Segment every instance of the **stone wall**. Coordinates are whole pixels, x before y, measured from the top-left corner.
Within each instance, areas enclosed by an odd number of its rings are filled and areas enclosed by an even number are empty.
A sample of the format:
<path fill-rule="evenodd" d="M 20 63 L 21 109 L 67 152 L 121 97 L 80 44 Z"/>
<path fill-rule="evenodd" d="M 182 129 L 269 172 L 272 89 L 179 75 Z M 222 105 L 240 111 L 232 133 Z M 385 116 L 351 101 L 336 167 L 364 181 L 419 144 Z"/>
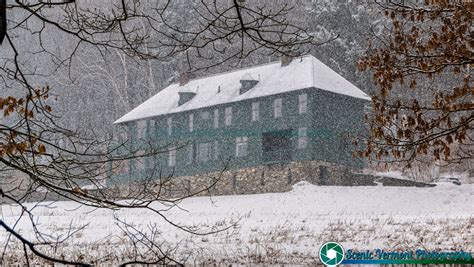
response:
<path fill-rule="evenodd" d="M 274 164 L 236 170 L 227 170 L 222 172 L 190 176 L 174 177 L 174 187 L 167 193 L 171 196 L 179 196 L 191 193 L 202 191 L 199 195 L 224 195 L 264 193 L 289 191 L 294 184 L 302 181 L 306 181 L 318 185 L 338 185 L 342 186 L 359 185 L 375 185 L 374 178 L 364 175 L 355 173 L 359 170 L 352 169 L 347 167 L 326 162 L 316 161 L 301 161 L 282 164 Z M 211 187 L 209 191 L 205 189 Z"/>

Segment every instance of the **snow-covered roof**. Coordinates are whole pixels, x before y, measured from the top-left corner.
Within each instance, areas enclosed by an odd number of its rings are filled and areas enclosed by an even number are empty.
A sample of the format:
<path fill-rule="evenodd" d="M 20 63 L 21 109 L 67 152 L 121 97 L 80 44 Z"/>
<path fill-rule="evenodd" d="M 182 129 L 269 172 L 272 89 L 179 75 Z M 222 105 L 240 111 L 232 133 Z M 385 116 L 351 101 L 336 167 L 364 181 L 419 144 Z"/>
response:
<path fill-rule="evenodd" d="M 366 100 L 370 100 L 369 96 L 323 63 L 311 55 L 295 59 L 288 65 L 282 67 L 280 62 L 276 62 L 232 71 L 192 80 L 180 87 L 179 83 L 170 85 L 114 122 L 120 123 L 201 108 L 265 96 L 273 95 L 308 88 L 319 89 Z M 240 80 L 250 75 L 259 81 L 253 88 L 243 94 L 238 93 L 241 86 Z M 196 96 L 181 106 L 178 105 L 180 91 L 196 92 Z"/>
<path fill-rule="evenodd" d="M 245 75 L 239 80 L 256 80 L 251 74 L 247 72 L 248 73 L 243 74 Z"/>

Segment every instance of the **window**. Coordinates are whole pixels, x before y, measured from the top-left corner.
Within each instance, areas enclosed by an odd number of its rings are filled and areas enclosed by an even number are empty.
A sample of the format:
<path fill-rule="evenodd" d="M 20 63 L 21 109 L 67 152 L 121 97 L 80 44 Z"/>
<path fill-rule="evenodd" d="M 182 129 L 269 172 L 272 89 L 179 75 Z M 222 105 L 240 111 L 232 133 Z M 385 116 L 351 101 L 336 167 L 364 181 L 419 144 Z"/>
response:
<path fill-rule="evenodd" d="M 188 146 L 188 164 L 190 164 L 194 163 L 195 159 L 195 145 L 194 143 L 190 143 Z"/>
<path fill-rule="evenodd" d="M 274 112 L 274 117 L 277 118 L 282 116 L 282 98 L 279 98 L 275 99 L 273 104 Z"/>
<path fill-rule="evenodd" d="M 372 105 L 370 104 L 365 104 L 363 110 L 364 108 L 364 114 L 369 115 L 372 113 Z"/>
<path fill-rule="evenodd" d="M 252 103 L 252 121 L 258 121 L 259 119 L 259 102 L 254 102 L 256 103 Z"/>
<path fill-rule="evenodd" d="M 298 146 L 297 144 L 298 149 L 302 149 L 307 147 L 308 140 L 307 133 L 307 128 L 305 127 L 298 129 Z"/>
<path fill-rule="evenodd" d="M 122 127 L 119 131 L 118 136 L 119 140 L 121 143 L 126 142 L 129 138 L 128 133 L 129 135 L 129 131 L 123 128 Z"/>
<path fill-rule="evenodd" d="M 167 121 L 168 131 L 168 135 L 171 136 L 172 134 L 172 117 L 168 117 Z"/>
<path fill-rule="evenodd" d="M 229 107 L 225 108 L 225 125 L 228 126 L 232 124 L 232 107 Z"/>
<path fill-rule="evenodd" d="M 351 135 L 348 133 L 341 133 L 339 137 L 339 150 L 337 151 L 340 151 L 344 153 L 347 153 L 349 150 L 350 152 L 351 140 Z"/>
<path fill-rule="evenodd" d="M 122 160 L 115 162 L 112 168 L 113 168 L 112 170 L 113 174 L 118 175 L 124 174 L 128 174 L 129 172 L 129 160 Z"/>
<path fill-rule="evenodd" d="M 212 143 L 210 142 L 207 142 L 199 144 L 198 151 L 198 160 L 202 162 L 204 162 L 209 161 L 212 157 L 211 153 L 212 153 L 211 147 L 212 149 Z"/>
<path fill-rule="evenodd" d="M 307 113 L 307 94 L 305 93 L 300 95 L 299 96 L 299 112 L 300 114 Z"/>
<path fill-rule="evenodd" d="M 208 111 L 205 111 L 201 112 L 201 119 L 204 120 L 208 120 L 210 116 L 209 112 Z"/>
<path fill-rule="evenodd" d="M 217 140 L 215 140 L 214 143 L 214 160 L 217 160 L 219 156 L 219 144 Z"/>
<path fill-rule="evenodd" d="M 149 124 L 147 128 L 148 128 L 148 138 L 152 139 L 156 138 L 156 134 L 155 129 L 156 131 L 157 122 L 154 120 L 149 120 Z"/>
<path fill-rule="evenodd" d="M 141 157 L 138 157 L 135 161 L 135 168 L 137 172 L 140 172 L 144 170 L 145 168 L 145 158 Z M 144 151 L 140 151 L 139 154 L 144 154 Z"/>
<path fill-rule="evenodd" d="M 216 109 L 214 111 L 214 128 L 218 128 L 219 126 L 219 111 L 220 110 Z"/>
<path fill-rule="evenodd" d="M 176 149 L 175 147 L 171 147 L 168 152 L 168 166 L 170 166 L 171 167 L 176 165 Z"/>
<path fill-rule="evenodd" d="M 144 120 L 142 120 L 137 122 L 137 139 L 145 139 L 146 137 L 146 121 Z"/>
<path fill-rule="evenodd" d="M 188 116 L 188 123 L 189 131 L 192 132 L 194 128 L 194 114 L 192 113 L 191 112 Z"/>
<path fill-rule="evenodd" d="M 219 151 L 218 142 L 219 141 L 216 140 L 212 141 L 201 143 L 197 146 L 197 157 L 195 157 L 194 146 L 193 149 L 190 149 L 190 156 L 189 156 L 194 162 L 194 159 L 200 162 L 206 162 L 212 160 L 216 160 L 218 159 Z"/>
<path fill-rule="evenodd" d="M 246 137 L 237 137 L 236 140 L 236 156 L 239 157 L 243 157 L 247 156 L 248 152 L 248 138 Z"/>

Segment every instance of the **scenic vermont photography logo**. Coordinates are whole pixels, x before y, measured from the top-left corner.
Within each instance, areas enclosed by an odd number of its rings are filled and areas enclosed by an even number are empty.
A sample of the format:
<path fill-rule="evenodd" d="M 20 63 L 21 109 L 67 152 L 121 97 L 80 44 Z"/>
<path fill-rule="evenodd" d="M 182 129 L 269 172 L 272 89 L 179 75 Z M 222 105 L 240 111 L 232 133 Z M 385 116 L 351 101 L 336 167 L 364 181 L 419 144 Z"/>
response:
<path fill-rule="evenodd" d="M 322 263 L 327 266 L 336 266 L 340 264 L 346 265 L 361 264 L 367 265 L 396 264 L 467 264 L 472 265 L 474 262 L 471 252 L 463 251 L 441 251 L 420 249 L 412 250 L 402 250 L 392 251 L 379 248 L 370 250 L 368 249 L 361 250 L 357 249 L 349 249 L 345 250 L 342 245 L 336 242 L 326 242 L 320 248 L 319 253 L 319 257 Z"/>
<path fill-rule="evenodd" d="M 338 243 L 334 242 L 328 242 L 321 246 L 319 253 L 319 256 L 322 263 L 328 266 L 334 266 L 340 264 L 344 259 L 344 250 L 342 246 Z"/>

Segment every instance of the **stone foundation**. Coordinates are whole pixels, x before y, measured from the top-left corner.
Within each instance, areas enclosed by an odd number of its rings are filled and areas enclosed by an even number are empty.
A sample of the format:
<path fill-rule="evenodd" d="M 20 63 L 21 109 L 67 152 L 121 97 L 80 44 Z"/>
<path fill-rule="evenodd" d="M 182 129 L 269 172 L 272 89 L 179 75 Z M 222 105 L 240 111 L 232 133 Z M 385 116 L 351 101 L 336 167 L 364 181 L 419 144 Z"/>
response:
<path fill-rule="evenodd" d="M 373 177 L 354 173 L 358 170 L 348 168 L 348 167 L 320 161 L 303 161 L 301 162 L 293 162 L 282 164 L 265 165 L 237 170 L 229 170 L 222 172 L 190 176 L 177 177 L 173 177 L 173 186 L 168 193 L 171 196 L 180 196 L 201 191 L 199 195 L 227 195 L 264 193 L 289 191 L 294 184 L 302 181 L 306 181 L 316 185 L 337 185 L 341 186 L 362 185 L 375 185 Z"/>

